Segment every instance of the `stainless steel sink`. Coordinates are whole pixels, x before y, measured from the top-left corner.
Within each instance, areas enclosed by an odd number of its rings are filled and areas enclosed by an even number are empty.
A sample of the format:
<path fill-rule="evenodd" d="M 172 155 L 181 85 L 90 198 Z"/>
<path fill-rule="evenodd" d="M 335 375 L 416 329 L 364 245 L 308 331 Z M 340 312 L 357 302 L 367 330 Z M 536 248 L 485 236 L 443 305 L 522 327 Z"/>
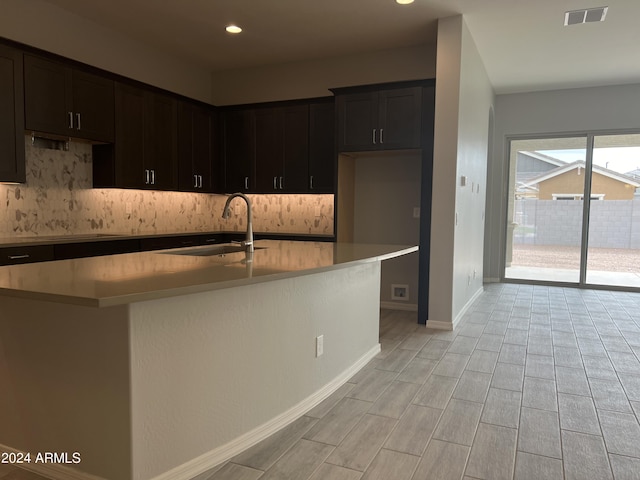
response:
<path fill-rule="evenodd" d="M 217 245 L 209 245 L 197 247 L 191 247 L 167 250 L 156 252 L 161 254 L 174 255 L 201 256 L 214 256 L 218 255 L 220 256 L 235 253 L 245 253 L 245 247 L 239 244 L 221 244 Z M 255 247 L 256 250 L 265 248 L 267 247 Z"/>

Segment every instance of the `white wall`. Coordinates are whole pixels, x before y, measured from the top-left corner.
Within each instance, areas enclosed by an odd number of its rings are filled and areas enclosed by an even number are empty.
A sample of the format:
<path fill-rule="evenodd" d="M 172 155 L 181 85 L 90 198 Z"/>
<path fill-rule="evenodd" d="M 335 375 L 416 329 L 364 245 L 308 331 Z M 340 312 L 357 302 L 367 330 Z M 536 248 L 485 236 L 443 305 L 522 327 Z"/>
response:
<path fill-rule="evenodd" d="M 95 23 L 40 0 L 2 0 L 0 7 L 0 36 L 57 54 L 183 95 L 206 102 L 211 102 L 211 77 L 208 71 L 145 45 L 113 30 L 107 29 Z"/>
<path fill-rule="evenodd" d="M 437 84 L 436 95 L 431 250 L 429 305 L 429 321 L 432 325 L 452 328 L 482 287 L 482 266 L 484 240 L 483 217 L 490 112 L 493 104 L 493 91 L 475 44 L 461 16 L 444 18 L 439 21 L 437 65 L 436 70 Z M 466 186 L 461 186 L 461 176 L 466 176 Z"/>
<path fill-rule="evenodd" d="M 493 153 L 489 166 L 488 179 L 491 185 L 487 198 L 487 215 L 486 226 L 488 243 L 485 252 L 485 278 L 489 281 L 499 281 L 504 267 L 504 257 L 505 225 L 507 202 L 508 147 L 507 142 L 509 136 L 536 135 L 547 135 L 556 133 L 583 133 L 589 131 L 607 132 L 615 130 L 640 129 L 640 84 L 585 88 L 503 95 L 496 96 L 495 109 L 495 129 Z"/>
<path fill-rule="evenodd" d="M 435 45 L 422 45 L 325 59 L 219 72 L 213 73 L 213 85 L 212 98 L 215 105 L 224 105 L 330 96 L 330 88 L 419 79 L 433 78 L 435 74 Z"/>

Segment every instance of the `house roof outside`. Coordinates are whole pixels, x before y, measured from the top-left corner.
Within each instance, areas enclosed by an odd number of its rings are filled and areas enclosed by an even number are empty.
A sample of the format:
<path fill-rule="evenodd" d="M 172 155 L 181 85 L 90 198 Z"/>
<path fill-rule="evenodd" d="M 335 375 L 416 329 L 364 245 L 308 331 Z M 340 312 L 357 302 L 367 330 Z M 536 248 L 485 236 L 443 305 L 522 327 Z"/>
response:
<path fill-rule="evenodd" d="M 585 169 L 585 161 L 579 160 L 558 167 L 550 171 L 529 180 L 528 186 L 532 186 L 572 170 L 580 168 Z M 601 167 L 597 165 L 593 165 L 593 172 L 597 173 L 621 182 L 627 184 L 631 185 L 636 188 L 640 187 L 640 180 L 625 174 L 620 173 Z"/>

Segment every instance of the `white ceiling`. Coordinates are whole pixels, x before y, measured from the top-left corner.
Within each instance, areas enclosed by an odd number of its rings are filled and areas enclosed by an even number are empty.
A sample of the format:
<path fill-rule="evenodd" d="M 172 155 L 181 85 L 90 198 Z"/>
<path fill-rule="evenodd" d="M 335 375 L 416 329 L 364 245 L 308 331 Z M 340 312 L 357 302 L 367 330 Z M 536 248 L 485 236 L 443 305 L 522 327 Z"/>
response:
<path fill-rule="evenodd" d="M 45 0 L 50 3 L 214 71 L 315 59 L 436 42 L 438 18 L 462 13 L 484 61 L 489 77 L 497 93 L 503 93 L 611 84 L 640 83 L 640 0 L 417 0 L 409 6 L 399 6 L 392 0 Z M 609 6 L 606 22 L 563 27 L 564 11 Z M 224 32 L 224 25 L 235 22 L 245 30 L 242 34 L 233 36 Z"/>

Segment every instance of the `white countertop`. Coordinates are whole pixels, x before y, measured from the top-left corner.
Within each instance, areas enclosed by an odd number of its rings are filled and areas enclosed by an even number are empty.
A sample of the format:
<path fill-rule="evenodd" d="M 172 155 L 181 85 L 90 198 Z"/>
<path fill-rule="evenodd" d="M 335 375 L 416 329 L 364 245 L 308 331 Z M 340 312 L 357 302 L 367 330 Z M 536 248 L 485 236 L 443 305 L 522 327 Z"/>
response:
<path fill-rule="evenodd" d="M 255 242 L 256 249 L 249 263 L 244 252 L 231 253 L 223 256 L 196 256 L 172 254 L 170 250 L 134 253 L 36 263 L 0 267 L 0 295 L 96 307 L 104 307 L 246 285 L 345 267 L 356 264 L 388 259 L 418 251 L 418 246 L 361 244 L 297 241 L 261 240 Z M 190 247 L 195 250 L 207 247 Z M 173 249 L 182 252 L 189 249 Z"/>

